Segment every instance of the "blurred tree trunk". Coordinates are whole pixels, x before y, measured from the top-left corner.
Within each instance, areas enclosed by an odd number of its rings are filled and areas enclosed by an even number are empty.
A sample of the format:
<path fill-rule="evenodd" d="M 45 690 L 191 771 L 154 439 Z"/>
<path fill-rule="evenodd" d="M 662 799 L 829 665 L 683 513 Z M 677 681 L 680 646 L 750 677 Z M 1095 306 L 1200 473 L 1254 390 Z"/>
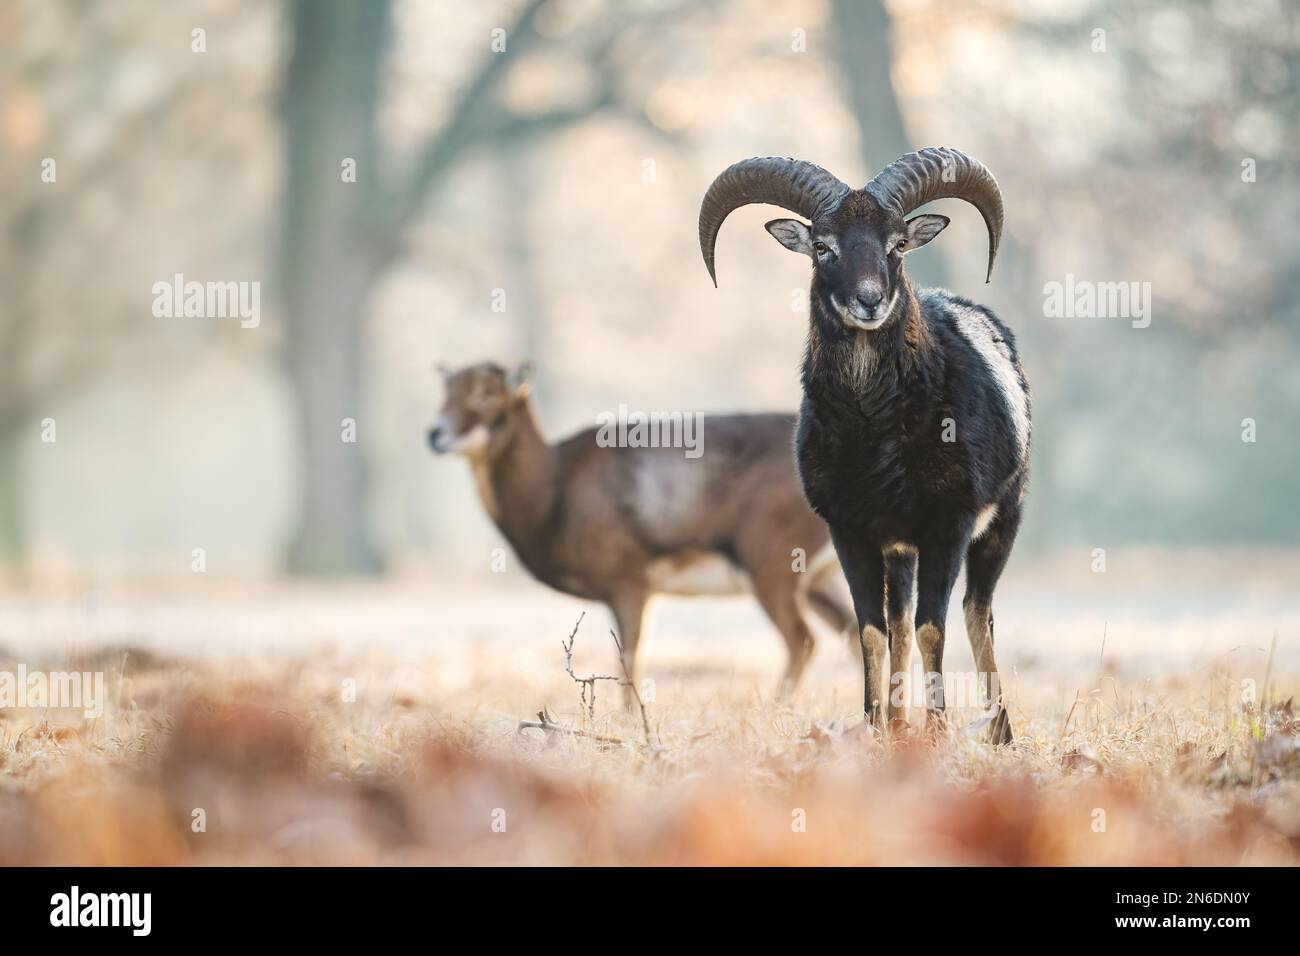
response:
<path fill-rule="evenodd" d="M 287 323 L 287 359 L 299 402 L 304 468 L 299 526 L 290 553 L 290 569 L 301 572 L 336 573 L 377 570 L 379 563 L 367 530 L 366 431 L 362 415 L 363 327 L 368 298 L 382 266 L 368 218 L 379 174 L 376 121 L 380 70 L 389 28 L 390 0 L 295 0 L 293 7 L 294 48 L 288 71 L 284 107 L 287 134 L 285 200 L 280 272 Z M 344 441 L 344 419 L 356 421 L 356 442 Z M 343 161 L 355 160 L 356 182 L 344 181 Z"/>
<path fill-rule="evenodd" d="M 892 82 L 892 29 L 889 16 L 881 0 L 834 0 L 834 16 L 838 58 L 847 89 L 849 105 L 855 117 L 859 131 L 860 151 L 867 177 L 871 177 L 901 155 L 916 148 L 909 136 Z M 944 262 L 941 256 L 931 255 L 926 257 L 909 257 L 907 267 L 910 279 L 919 286 L 941 286 L 945 284 Z M 849 183 L 856 188 L 864 183 Z"/>

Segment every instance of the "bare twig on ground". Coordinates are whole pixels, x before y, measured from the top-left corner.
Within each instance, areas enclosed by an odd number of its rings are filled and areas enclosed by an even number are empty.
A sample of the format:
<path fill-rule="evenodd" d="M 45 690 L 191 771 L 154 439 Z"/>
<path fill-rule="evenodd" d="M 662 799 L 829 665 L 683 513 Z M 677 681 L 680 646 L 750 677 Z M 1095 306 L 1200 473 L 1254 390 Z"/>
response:
<path fill-rule="evenodd" d="M 550 732 L 582 737 L 606 744 L 623 746 L 627 743 L 622 738 L 592 733 L 578 729 L 564 727 L 555 722 L 545 709 L 537 713 L 538 720 L 519 720 L 516 732 L 526 729 L 537 729 Z"/>
<path fill-rule="evenodd" d="M 626 689 L 638 706 L 643 729 L 645 746 L 653 747 L 651 740 L 651 727 L 645 703 L 631 677 L 623 652 L 623 646 L 615 632 L 611 631 L 623 673 L 622 677 L 596 674 L 585 676 L 578 676 L 574 669 L 573 652 L 577 633 L 585 616 L 585 611 L 579 617 L 568 637 L 560 642 L 565 654 L 565 671 L 579 687 L 581 704 L 587 719 L 594 723 L 597 685 L 599 681 L 611 681 Z M 583 737 L 604 743 L 622 745 L 627 742 L 621 738 L 593 733 L 586 730 L 567 728 L 555 723 L 544 709 L 538 713 L 538 720 L 520 720 L 516 730 L 535 729 Z"/>
<path fill-rule="evenodd" d="M 575 674 L 573 667 L 573 648 L 577 632 L 585 616 L 585 610 L 579 617 L 567 640 L 561 641 L 566 657 L 566 671 L 569 675 L 580 687 L 580 698 L 589 719 L 595 721 L 596 687 L 598 681 L 611 681 L 617 683 L 624 683 L 621 679 L 612 675 L 592 675 L 585 677 L 580 677 Z"/>

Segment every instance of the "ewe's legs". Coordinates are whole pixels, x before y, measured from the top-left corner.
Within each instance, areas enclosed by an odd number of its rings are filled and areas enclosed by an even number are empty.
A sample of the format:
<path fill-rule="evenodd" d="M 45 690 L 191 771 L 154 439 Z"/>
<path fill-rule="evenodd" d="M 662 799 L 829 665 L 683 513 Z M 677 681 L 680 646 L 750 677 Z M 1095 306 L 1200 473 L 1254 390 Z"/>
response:
<path fill-rule="evenodd" d="M 647 594 L 638 588 L 616 595 L 609 605 L 611 611 L 614 617 L 617 635 L 622 648 L 623 665 L 630 681 L 634 683 L 639 680 L 638 653 L 647 602 Z M 635 698 L 630 689 L 623 688 L 624 707 L 632 709 Z"/>
<path fill-rule="evenodd" d="M 750 572 L 758 601 L 785 641 L 788 653 L 787 667 L 779 689 L 780 696 L 788 696 L 796 690 L 815 646 L 813 636 L 806 622 L 806 609 L 803 596 L 799 591 L 800 575 L 789 568 L 783 556 L 779 568 L 771 569 L 761 578 Z"/>

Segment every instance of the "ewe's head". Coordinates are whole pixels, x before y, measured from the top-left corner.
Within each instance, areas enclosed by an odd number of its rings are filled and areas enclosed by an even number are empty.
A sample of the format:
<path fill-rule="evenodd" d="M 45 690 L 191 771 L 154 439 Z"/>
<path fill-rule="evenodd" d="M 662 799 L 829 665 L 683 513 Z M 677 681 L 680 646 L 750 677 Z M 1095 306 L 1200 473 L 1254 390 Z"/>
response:
<path fill-rule="evenodd" d="M 905 281 L 902 257 L 929 242 L 950 222 L 945 216 L 926 214 L 906 219 L 918 207 L 938 198 L 961 198 L 973 204 L 982 214 L 989 233 L 988 270 L 990 277 L 1003 223 L 1002 199 L 995 179 L 981 163 L 951 148 L 928 148 L 900 157 L 860 190 L 854 190 L 820 167 L 807 162 L 778 158 L 755 158 L 734 164 L 716 178 L 702 201 L 699 223 L 700 248 L 715 285 L 714 252 L 717 235 L 727 214 L 744 204 L 767 203 L 782 206 L 810 220 L 778 219 L 767 223 L 766 229 L 788 249 L 808 255 L 814 263 L 812 292 L 826 310 L 852 329 L 873 331 L 884 327 L 899 311 L 896 307 Z"/>
<path fill-rule="evenodd" d="M 457 453 L 473 456 L 486 452 L 493 434 L 505 425 L 509 410 L 525 401 L 530 391 L 530 366 L 525 363 L 512 372 L 493 362 L 484 362 L 455 371 L 439 366 L 445 387 L 445 402 L 428 435 L 431 446 L 436 453 Z"/>

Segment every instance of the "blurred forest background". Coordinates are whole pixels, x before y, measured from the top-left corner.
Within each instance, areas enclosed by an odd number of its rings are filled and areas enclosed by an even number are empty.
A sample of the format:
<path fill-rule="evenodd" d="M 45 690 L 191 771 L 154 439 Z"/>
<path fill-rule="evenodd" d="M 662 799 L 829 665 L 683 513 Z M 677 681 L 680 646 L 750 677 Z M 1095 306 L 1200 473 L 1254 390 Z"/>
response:
<path fill-rule="evenodd" d="M 191 570 L 193 548 L 205 549 L 207 571 L 234 575 L 487 568 L 486 548 L 496 542 L 462 461 L 432 459 L 424 435 L 441 397 L 432 363 L 532 359 L 544 429 L 558 437 L 617 407 L 699 410 L 795 408 L 808 264 L 778 248 L 760 227 L 772 210 L 750 207 L 732 217 L 719 243 L 720 290 L 710 286 L 695 240 L 698 203 L 712 177 L 735 159 L 776 153 L 810 159 L 857 184 L 912 147 L 951 144 L 985 161 L 1004 189 L 1008 230 L 991 285 L 981 283 L 986 240 L 977 214 L 954 201 L 934 207 L 954 218 L 943 239 L 908 261 L 913 277 L 987 302 L 1017 331 L 1035 393 L 1034 485 L 1022 553 L 1115 546 L 1294 545 L 1300 533 L 1295 497 L 1300 429 L 1300 18 L 1291 0 L 726 0 L 694 1 L 190 0 L 180 3 L 11 0 L 0 6 L 0 172 L 0 563 L 17 579 Z M 180 273 L 188 280 L 261 282 L 261 322 L 154 317 L 152 285 Z M 1152 322 L 1044 317 L 1043 285 L 1066 278 L 1152 283 Z M 340 440 L 345 418 L 356 420 L 356 442 Z"/>

